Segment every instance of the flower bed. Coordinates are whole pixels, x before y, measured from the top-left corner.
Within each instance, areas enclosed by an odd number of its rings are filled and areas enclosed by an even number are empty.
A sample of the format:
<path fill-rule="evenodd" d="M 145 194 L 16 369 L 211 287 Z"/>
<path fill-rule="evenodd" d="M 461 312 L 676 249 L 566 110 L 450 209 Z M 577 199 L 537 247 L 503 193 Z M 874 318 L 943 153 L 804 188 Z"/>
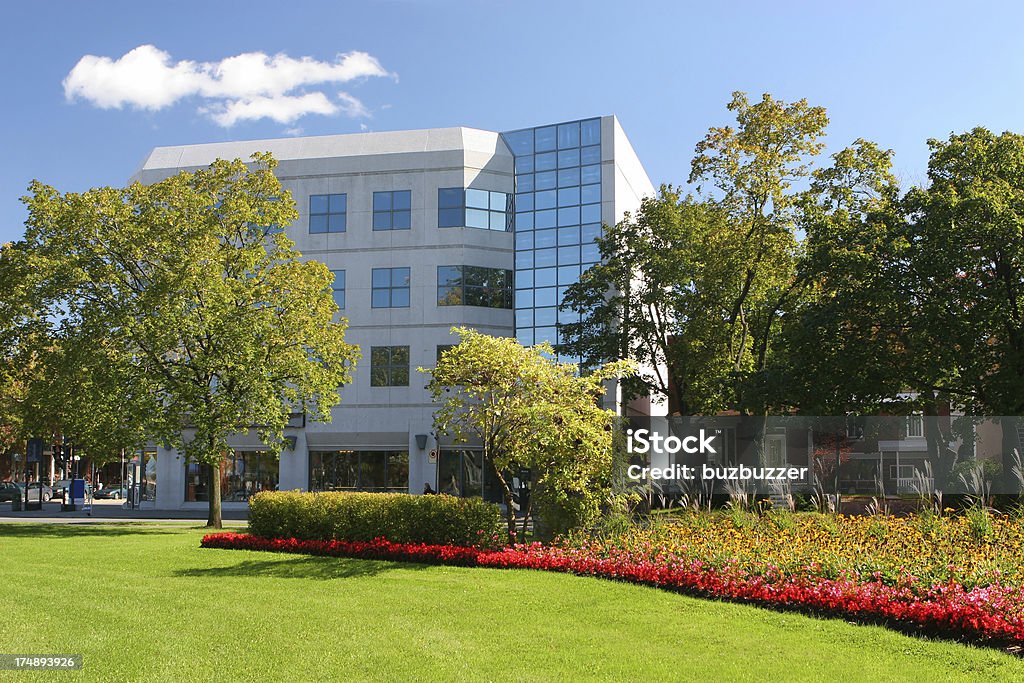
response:
<path fill-rule="evenodd" d="M 544 570 L 600 577 L 678 590 L 702 596 L 806 610 L 861 620 L 885 620 L 935 633 L 979 642 L 1024 644 L 1024 592 L 1020 587 L 995 584 L 967 588 L 953 582 L 924 585 L 911 581 L 895 584 L 855 577 L 826 578 L 780 572 L 752 573 L 735 562 L 718 567 L 663 551 L 655 556 L 634 550 L 591 547 L 561 547 L 532 544 L 491 551 L 465 547 L 393 543 L 381 538 L 370 542 L 304 541 L 293 539 L 270 539 L 240 534 L 222 533 L 204 536 L 202 547 L 242 549 L 451 565 Z"/>

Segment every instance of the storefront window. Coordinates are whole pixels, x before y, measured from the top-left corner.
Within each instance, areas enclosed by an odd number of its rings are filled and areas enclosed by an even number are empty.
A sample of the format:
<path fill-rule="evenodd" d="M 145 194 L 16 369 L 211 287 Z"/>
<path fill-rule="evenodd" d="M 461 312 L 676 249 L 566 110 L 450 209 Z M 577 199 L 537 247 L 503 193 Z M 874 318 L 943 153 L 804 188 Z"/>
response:
<path fill-rule="evenodd" d="M 227 454 L 221 463 L 220 481 L 221 485 L 221 499 L 225 502 L 243 502 L 256 493 L 265 490 L 277 490 L 279 481 L 279 463 L 277 458 L 266 452 L 260 451 L 232 451 Z M 186 459 L 185 470 L 185 500 L 189 502 L 209 501 L 210 465 Z"/>
<path fill-rule="evenodd" d="M 310 451 L 310 479 L 309 490 L 314 491 L 362 490 L 367 491 L 407 492 L 409 485 L 409 458 L 408 451 L 349 451 Z"/>

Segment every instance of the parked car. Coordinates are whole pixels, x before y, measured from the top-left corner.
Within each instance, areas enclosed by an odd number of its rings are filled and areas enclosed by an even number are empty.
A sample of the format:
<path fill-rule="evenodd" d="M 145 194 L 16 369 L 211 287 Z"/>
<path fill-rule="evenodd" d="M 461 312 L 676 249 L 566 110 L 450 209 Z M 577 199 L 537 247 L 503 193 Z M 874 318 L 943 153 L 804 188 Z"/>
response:
<path fill-rule="evenodd" d="M 32 482 L 29 486 L 29 501 L 40 501 L 40 482 Z M 42 484 L 42 502 L 49 502 L 53 497 L 53 491 L 51 487 L 44 484 Z M 19 483 L 19 487 L 24 491 L 24 485 Z"/>
<path fill-rule="evenodd" d="M 114 488 L 109 488 L 99 489 L 94 492 L 94 497 L 97 499 L 122 499 L 128 497 L 128 489 L 125 487 L 118 487 Z"/>
<path fill-rule="evenodd" d="M 17 498 L 23 499 L 23 492 L 20 486 L 12 482 L 4 482 L 0 484 L 0 502 L 10 502 Z"/>

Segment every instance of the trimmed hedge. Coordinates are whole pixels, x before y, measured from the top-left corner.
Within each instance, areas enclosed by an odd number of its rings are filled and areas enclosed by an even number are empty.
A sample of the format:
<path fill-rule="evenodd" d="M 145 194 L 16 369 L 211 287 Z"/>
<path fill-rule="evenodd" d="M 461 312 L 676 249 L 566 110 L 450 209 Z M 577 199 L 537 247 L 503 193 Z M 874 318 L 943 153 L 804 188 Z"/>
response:
<path fill-rule="evenodd" d="M 383 537 L 397 543 L 414 543 L 489 548 L 501 546 L 503 525 L 500 507 L 477 499 L 438 495 L 416 495 L 389 493 L 342 493 L 338 492 L 306 493 L 296 492 L 260 492 L 249 500 L 249 530 L 254 535 L 266 538 L 292 538 L 302 540 L 367 542 Z"/>

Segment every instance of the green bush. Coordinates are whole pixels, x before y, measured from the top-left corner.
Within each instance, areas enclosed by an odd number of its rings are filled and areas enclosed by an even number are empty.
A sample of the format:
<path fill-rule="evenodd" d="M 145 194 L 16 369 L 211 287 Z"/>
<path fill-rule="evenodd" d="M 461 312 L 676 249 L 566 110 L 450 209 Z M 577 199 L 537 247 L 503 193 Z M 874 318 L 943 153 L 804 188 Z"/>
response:
<path fill-rule="evenodd" d="M 470 498 L 460 498 L 444 495 L 416 495 L 385 493 L 305 493 L 296 492 L 261 492 L 250 499 L 249 530 L 254 535 L 270 538 L 294 538 L 302 540 L 328 540 L 369 541 L 381 537 L 393 542 L 486 547 L 498 546 L 503 535 L 503 522 L 499 506 Z"/>

